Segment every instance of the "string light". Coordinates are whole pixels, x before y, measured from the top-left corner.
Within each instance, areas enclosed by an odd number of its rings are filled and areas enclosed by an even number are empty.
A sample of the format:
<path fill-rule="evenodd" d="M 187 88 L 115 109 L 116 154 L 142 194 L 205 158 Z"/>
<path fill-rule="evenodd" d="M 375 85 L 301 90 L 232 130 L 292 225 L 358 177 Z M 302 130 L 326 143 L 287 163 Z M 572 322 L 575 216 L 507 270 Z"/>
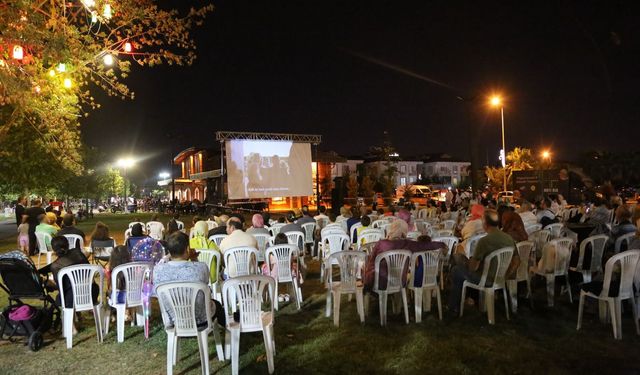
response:
<path fill-rule="evenodd" d="M 103 56 L 103 61 L 106 66 L 110 66 L 113 64 L 114 60 L 113 56 L 111 54 L 107 54 Z"/>
<path fill-rule="evenodd" d="M 95 6 L 95 0 L 82 0 L 82 2 L 85 6 L 90 8 L 91 7 Z"/>
<path fill-rule="evenodd" d="M 132 50 L 132 44 L 130 42 L 126 42 L 124 45 L 124 51 L 127 52 L 131 52 Z"/>
<path fill-rule="evenodd" d="M 17 60 L 22 60 L 24 57 L 24 52 L 22 47 L 18 45 L 13 46 L 13 50 L 12 57 Z"/>
<path fill-rule="evenodd" d="M 67 88 L 71 88 L 72 86 L 72 82 L 70 78 L 65 78 L 63 82 L 64 87 Z"/>
<path fill-rule="evenodd" d="M 96 11 L 95 10 L 91 12 L 91 22 L 92 24 L 97 23 L 98 19 L 97 16 L 98 16 Z"/>
<path fill-rule="evenodd" d="M 48 73 L 50 77 L 54 77 L 56 73 L 54 69 L 50 69 Z"/>
<path fill-rule="evenodd" d="M 60 63 L 57 68 L 58 71 L 61 72 L 65 72 L 66 70 L 66 64 L 62 63 Z"/>
<path fill-rule="evenodd" d="M 34 87 L 34 91 L 39 94 L 41 91 L 41 89 L 39 85 L 37 85 Z"/>
<path fill-rule="evenodd" d="M 106 19 L 110 19 L 112 16 L 112 10 L 110 4 L 109 5 L 108 3 L 104 5 L 103 14 L 103 15 Z"/>

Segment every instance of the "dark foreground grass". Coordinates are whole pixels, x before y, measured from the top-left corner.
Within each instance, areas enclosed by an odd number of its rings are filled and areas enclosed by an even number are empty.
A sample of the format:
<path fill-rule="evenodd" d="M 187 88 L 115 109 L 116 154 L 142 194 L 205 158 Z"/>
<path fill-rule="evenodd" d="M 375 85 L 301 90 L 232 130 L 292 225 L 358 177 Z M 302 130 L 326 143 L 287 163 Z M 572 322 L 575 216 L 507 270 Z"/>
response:
<path fill-rule="evenodd" d="M 276 373 L 285 374 L 608 374 L 640 374 L 640 343 L 630 317 L 623 317 L 623 341 L 613 339 L 610 325 L 599 324 L 593 306 L 586 312 L 582 331 L 576 332 L 577 304 L 569 305 L 566 296 L 559 296 L 555 308 L 547 308 L 545 291 L 542 285 L 537 288 L 534 311 L 521 299 L 519 314 L 507 322 L 500 299 L 496 302 L 497 325 L 489 326 L 485 316 L 474 307 L 466 308 L 464 318 L 440 321 L 431 313 L 423 314 L 423 323 L 405 325 L 401 315 L 389 315 L 388 327 L 380 328 L 376 300 L 372 299 L 366 324 L 361 325 L 357 317 L 354 301 L 349 302 L 343 297 L 340 328 L 334 327 L 331 319 L 324 317 L 325 295 L 319 280 L 317 261 L 308 261 L 310 270 L 303 288 L 305 302 L 301 312 L 290 304 L 276 314 L 275 335 L 277 354 L 275 358 Z M 155 305 L 150 340 L 145 340 L 142 329 L 135 327 L 126 327 L 124 344 L 117 344 L 113 325 L 103 344 L 97 344 L 92 316 L 85 314 L 71 350 L 66 350 L 65 341 L 56 333 L 47 335 L 45 347 L 35 354 L 20 342 L 0 342 L 0 374 L 16 373 L 29 374 L 82 374 L 98 372 L 112 374 L 161 374 L 166 372 L 166 337 Z M 240 367 L 242 374 L 267 374 L 267 367 L 261 333 L 241 334 Z M 174 370 L 176 374 L 196 374 L 201 372 L 197 344 L 194 339 L 183 339 L 180 348 L 180 359 Z M 217 358 L 211 335 L 209 348 L 211 373 L 229 374 L 231 370 L 229 362 L 220 362 Z M 125 226 L 129 219 L 118 214 L 117 220 L 108 222 L 112 227 Z M 1 293 L 0 307 L 6 306 L 6 295 Z"/>

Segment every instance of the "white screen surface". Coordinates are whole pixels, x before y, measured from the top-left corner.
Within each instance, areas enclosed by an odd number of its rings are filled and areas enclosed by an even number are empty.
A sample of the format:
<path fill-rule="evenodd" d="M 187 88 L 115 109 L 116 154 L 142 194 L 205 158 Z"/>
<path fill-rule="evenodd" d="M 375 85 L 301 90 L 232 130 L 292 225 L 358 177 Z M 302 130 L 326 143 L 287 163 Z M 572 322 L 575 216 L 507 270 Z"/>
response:
<path fill-rule="evenodd" d="M 226 150 L 228 193 L 229 199 L 266 198 L 271 197 L 302 196 L 312 196 L 312 170 L 310 144 L 285 141 L 251 140 L 232 140 L 226 142 Z"/>

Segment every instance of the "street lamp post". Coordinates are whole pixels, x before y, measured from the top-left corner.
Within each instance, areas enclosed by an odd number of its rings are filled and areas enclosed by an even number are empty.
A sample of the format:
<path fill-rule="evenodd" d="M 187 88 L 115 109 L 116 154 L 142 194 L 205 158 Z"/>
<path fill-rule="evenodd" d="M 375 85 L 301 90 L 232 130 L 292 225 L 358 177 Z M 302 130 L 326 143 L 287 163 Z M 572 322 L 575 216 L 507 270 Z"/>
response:
<path fill-rule="evenodd" d="M 131 158 L 122 158 L 117 161 L 117 165 L 121 168 L 123 169 L 124 187 L 124 209 L 123 209 L 125 213 L 128 213 L 128 207 L 127 184 L 127 169 L 133 166 L 134 162 Z"/>
<path fill-rule="evenodd" d="M 506 154 L 507 154 L 505 142 L 505 132 L 504 111 L 504 107 L 502 104 L 502 99 L 498 96 L 493 96 L 490 101 L 490 104 L 495 107 L 500 107 L 501 119 L 501 126 L 502 146 L 503 154 L 502 152 L 503 174 L 503 191 L 507 192 L 507 185 Z"/>

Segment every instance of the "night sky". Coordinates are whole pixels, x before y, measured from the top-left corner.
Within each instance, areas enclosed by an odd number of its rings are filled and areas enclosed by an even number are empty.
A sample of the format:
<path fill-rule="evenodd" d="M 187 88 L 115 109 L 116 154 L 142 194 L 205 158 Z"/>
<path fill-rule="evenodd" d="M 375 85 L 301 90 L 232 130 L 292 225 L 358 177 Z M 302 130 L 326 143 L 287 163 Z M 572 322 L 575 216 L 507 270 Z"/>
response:
<path fill-rule="evenodd" d="M 104 150 L 112 161 L 124 153 L 146 158 L 137 169 L 138 180 L 155 178 L 160 170 L 167 170 L 172 152 L 189 146 L 214 146 L 216 130 L 308 133 L 323 134 L 322 150 L 334 150 L 343 155 L 363 155 L 371 145 L 379 144 L 386 129 L 402 157 L 443 151 L 460 158 L 469 158 L 468 126 L 478 126 L 480 135 L 477 139 L 482 163 L 496 163 L 500 140 L 500 112 L 485 105 L 485 96 L 498 91 L 506 98 L 505 112 L 507 149 L 517 145 L 539 150 L 550 146 L 556 160 L 576 160 L 580 152 L 592 149 L 615 150 L 637 150 L 640 118 L 640 11 L 636 1 L 570 2 L 566 1 L 508 2 L 444 2 L 268 1 L 214 0 L 215 10 L 195 33 L 199 57 L 192 67 L 135 68 L 127 82 L 137 95 L 133 102 L 97 95 L 103 106 L 82 123 L 85 141 Z M 396 65 L 454 88 L 450 89 L 410 77 L 354 56 L 350 51 Z M 185 2 L 172 0 L 175 7 Z M 477 100 L 461 101 L 458 96 Z"/>

